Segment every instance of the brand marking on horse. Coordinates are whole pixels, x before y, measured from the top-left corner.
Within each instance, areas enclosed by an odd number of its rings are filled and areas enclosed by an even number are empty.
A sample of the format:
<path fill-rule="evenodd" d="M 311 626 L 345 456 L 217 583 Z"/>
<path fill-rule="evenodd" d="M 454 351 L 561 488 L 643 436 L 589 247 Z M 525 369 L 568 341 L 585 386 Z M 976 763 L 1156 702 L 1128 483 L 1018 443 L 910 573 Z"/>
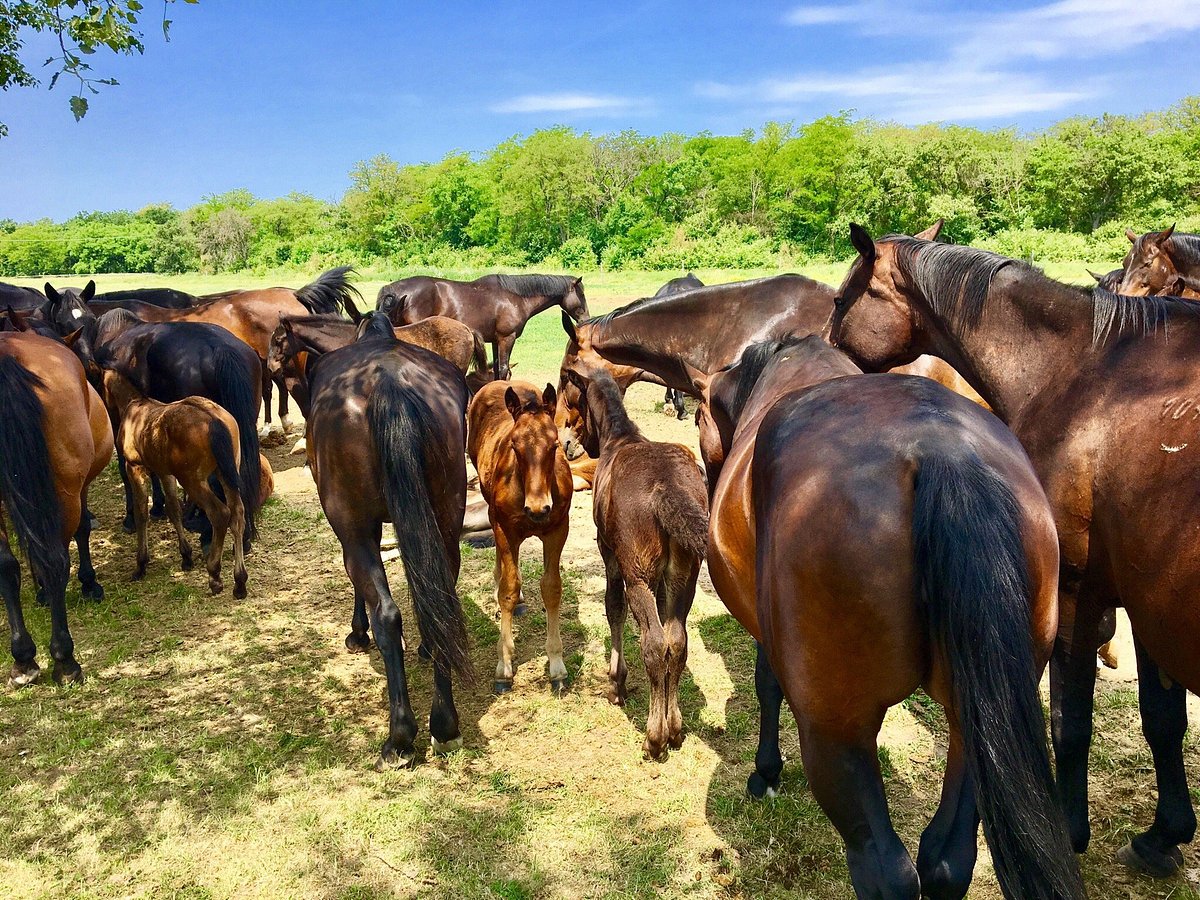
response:
<path fill-rule="evenodd" d="M 1164 443 L 1159 445 L 1162 451 L 1168 453 L 1175 453 L 1179 452 L 1187 447 L 1189 443 L 1185 443 L 1175 446 L 1168 445 Z"/>
<path fill-rule="evenodd" d="M 1200 417 L 1200 404 L 1193 398 L 1172 397 L 1164 401 L 1160 418 L 1165 421 L 1169 416 L 1171 420 L 1179 420 L 1190 412 L 1193 421 Z"/>

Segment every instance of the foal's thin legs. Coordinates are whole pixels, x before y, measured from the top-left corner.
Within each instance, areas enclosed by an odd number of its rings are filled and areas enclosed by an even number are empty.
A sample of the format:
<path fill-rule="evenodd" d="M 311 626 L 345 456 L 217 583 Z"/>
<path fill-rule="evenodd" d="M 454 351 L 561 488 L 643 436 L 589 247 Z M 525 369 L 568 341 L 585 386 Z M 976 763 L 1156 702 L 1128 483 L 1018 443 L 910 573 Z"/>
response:
<path fill-rule="evenodd" d="M 610 627 L 611 650 L 610 655 L 608 700 L 615 705 L 624 705 L 627 696 L 626 683 L 627 671 L 623 649 L 624 627 L 627 615 L 627 607 L 624 580 L 614 551 L 600 542 L 599 549 L 605 565 L 606 580 L 605 603 L 606 617 Z"/>
<path fill-rule="evenodd" d="M 548 660 L 548 674 L 552 691 L 559 693 L 566 687 L 567 671 L 563 658 L 563 646 L 560 627 L 562 586 L 561 577 L 561 554 L 567 538 L 568 529 L 565 524 L 559 531 L 543 537 L 543 572 L 540 585 L 547 618 L 547 634 L 546 645 Z"/>

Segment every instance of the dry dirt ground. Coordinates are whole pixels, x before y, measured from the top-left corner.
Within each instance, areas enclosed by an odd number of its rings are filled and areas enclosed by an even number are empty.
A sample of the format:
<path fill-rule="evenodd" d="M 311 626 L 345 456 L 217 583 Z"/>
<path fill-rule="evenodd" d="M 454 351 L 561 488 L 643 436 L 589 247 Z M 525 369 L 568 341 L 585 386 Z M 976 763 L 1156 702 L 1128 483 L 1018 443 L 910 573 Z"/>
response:
<path fill-rule="evenodd" d="M 757 731 L 752 644 L 717 600 L 705 573 L 689 624 L 690 656 L 682 693 L 687 740 L 662 763 L 641 759 L 647 694 L 634 632 L 626 633 L 632 698 L 623 710 L 604 700 L 608 632 L 603 613 L 603 576 L 586 492 L 575 497 L 565 571 L 564 634 L 572 687 L 561 699 L 551 696 L 545 672 L 544 621 L 538 596 L 539 547 L 527 543 L 523 567 L 530 612 L 519 624 L 515 690 L 500 698 L 488 692 L 497 636 L 490 550 L 467 550 L 460 585 L 481 682 L 456 689 L 467 749 L 445 758 L 430 756 L 424 728 L 414 769 L 379 773 L 372 770 L 387 719 L 378 654 L 350 655 L 343 648 L 353 599 L 335 539 L 325 523 L 303 457 L 270 450 L 278 494 L 264 510 L 260 541 L 249 558 L 250 597 L 208 596 L 202 569 L 182 574 L 165 523 L 153 522 L 150 576 L 132 585 L 133 541 L 119 530 L 119 487 L 111 468 L 93 490 L 95 562 L 109 595 L 101 605 L 84 603 L 73 583 L 69 597 L 72 626 L 87 682 L 64 690 L 45 683 L 0 695 L 0 897 L 158 898 L 613 897 L 847 897 L 851 894 L 839 839 L 810 796 L 800 765 L 794 725 L 786 715 L 784 793 L 773 801 L 753 802 L 743 794 Z M 1112 859 L 1134 830 L 1150 823 L 1155 797 L 1150 756 L 1140 735 L 1127 626 L 1123 622 L 1122 669 L 1102 672 L 1092 762 L 1092 847 L 1082 860 L 1091 896 L 1098 898 L 1200 897 L 1200 859 L 1188 847 L 1184 877 L 1160 883 L 1128 875 Z M 941 710 L 919 694 L 891 712 L 881 738 L 880 758 L 897 829 L 912 850 L 936 805 L 945 757 Z M 658 389 L 637 385 L 629 394 L 629 409 L 652 437 L 695 444 L 695 426 L 662 415 Z M 417 712 L 429 709 L 430 670 L 418 661 L 400 563 L 387 569 L 408 624 L 410 687 Z M 45 667 L 48 618 L 26 592 L 26 604 Z M 971 897 L 1000 896 L 984 849 Z M 1193 737 L 1186 752 L 1192 783 L 1200 784 L 1200 753 Z M 550 375 L 531 366 L 525 377 Z"/>

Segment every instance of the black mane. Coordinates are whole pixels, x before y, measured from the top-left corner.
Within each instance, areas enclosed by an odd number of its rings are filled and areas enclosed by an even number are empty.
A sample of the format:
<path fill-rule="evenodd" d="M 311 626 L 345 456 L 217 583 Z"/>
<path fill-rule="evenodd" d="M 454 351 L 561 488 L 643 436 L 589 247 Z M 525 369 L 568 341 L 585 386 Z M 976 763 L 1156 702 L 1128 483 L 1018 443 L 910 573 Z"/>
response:
<path fill-rule="evenodd" d="M 569 292 L 576 279 L 570 276 L 537 274 L 519 275 L 498 274 L 493 276 L 501 288 L 509 292 L 525 297 L 563 297 Z"/>

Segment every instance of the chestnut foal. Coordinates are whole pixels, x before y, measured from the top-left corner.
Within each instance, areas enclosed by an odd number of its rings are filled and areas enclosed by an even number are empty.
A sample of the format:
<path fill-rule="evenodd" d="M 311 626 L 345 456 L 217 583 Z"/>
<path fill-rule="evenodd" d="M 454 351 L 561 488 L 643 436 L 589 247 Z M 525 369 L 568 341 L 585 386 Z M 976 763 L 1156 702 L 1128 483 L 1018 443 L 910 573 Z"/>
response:
<path fill-rule="evenodd" d="M 650 759 L 662 758 L 668 745 L 677 750 L 684 740 L 677 692 L 687 657 L 686 619 L 692 605 L 700 567 L 706 553 L 708 532 L 707 482 L 691 452 L 682 445 L 649 441 L 631 421 L 623 405 L 621 387 L 604 368 L 566 368 L 563 374 L 578 388 L 583 398 L 580 437 L 589 456 L 598 458 L 594 483 L 593 512 L 599 549 L 606 568 L 605 608 L 611 632 L 609 701 L 621 706 L 626 700 L 626 666 L 623 653 L 623 637 L 627 608 L 631 608 L 638 625 L 651 696 L 643 751 Z"/>
<path fill-rule="evenodd" d="M 551 687 L 557 694 L 565 687 L 567 678 L 560 628 L 561 583 L 560 558 L 567 538 L 573 485 L 571 471 L 559 442 L 555 424 L 556 390 L 549 384 L 540 397 L 534 384 L 498 381 L 485 385 L 473 398 L 467 412 L 468 454 L 479 475 L 481 492 L 487 502 L 496 545 L 496 596 L 501 612 L 499 656 L 494 687 L 497 694 L 511 690 L 514 672 L 513 614 L 522 597 L 519 564 L 520 545 L 529 537 L 538 536 L 543 544 L 543 570 L 540 593 L 547 613 L 547 651 Z"/>
<path fill-rule="evenodd" d="M 243 532 L 245 525 L 244 506 L 257 498 L 242 496 L 246 486 L 240 477 L 240 431 L 234 418 L 217 403 L 203 397 L 192 397 L 166 404 L 143 396 L 127 379 L 112 370 L 104 371 L 104 387 L 110 407 L 116 410 L 121 423 L 116 440 L 123 454 L 133 494 L 133 510 L 137 534 L 137 566 L 132 577 L 135 581 L 143 577 L 149 560 L 147 541 L 147 474 L 158 475 L 163 485 L 167 512 L 178 538 L 183 570 L 192 569 L 192 550 L 184 527 L 177 483 L 182 485 L 189 498 L 205 512 L 212 527 L 212 539 L 205 553 L 210 589 L 214 594 L 222 592 L 221 563 L 226 529 L 231 532 L 234 554 L 234 597 L 245 598 L 247 574 L 244 562 Z M 214 476 L 224 494 L 224 503 L 209 487 L 209 478 Z"/>

